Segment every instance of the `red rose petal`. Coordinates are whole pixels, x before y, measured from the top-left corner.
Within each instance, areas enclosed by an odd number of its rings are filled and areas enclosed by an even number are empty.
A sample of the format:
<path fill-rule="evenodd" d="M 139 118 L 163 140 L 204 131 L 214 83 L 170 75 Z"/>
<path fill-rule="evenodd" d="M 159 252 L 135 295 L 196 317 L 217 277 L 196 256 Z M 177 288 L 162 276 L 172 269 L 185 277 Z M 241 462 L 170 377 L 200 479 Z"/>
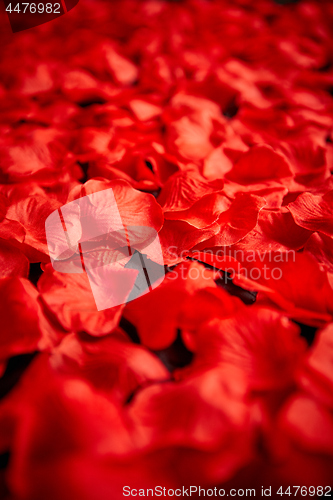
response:
<path fill-rule="evenodd" d="M 332 238 L 319 233 L 314 233 L 309 239 L 305 245 L 305 249 L 313 255 L 321 265 L 322 264 L 332 275 L 333 271 L 333 240 Z"/>
<path fill-rule="evenodd" d="M 29 269 L 29 261 L 25 255 L 20 250 L 4 240 L 0 240 L 0 278 L 19 276 L 24 277 L 28 277 Z"/>
<path fill-rule="evenodd" d="M 231 204 L 229 209 L 221 213 L 215 226 L 217 229 L 215 236 L 204 242 L 208 246 L 222 246 L 231 245 L 236 243 L 243 238 L 256 226 L 260 210 L 265 206 L 265 201 L 263 198 L 253 195 L 245 193 L 240 193 Z M 205 246 L 201 245 L 201 249 Z"/>
<path fill-rule="evenodd" d="M 132 188 L 127 181 L 121 180 L 110 181 L 99 179 L 93 179 L 86 182 L 83 186 L 79 186 L 72 191 L 69 197 L 69 201 L 97 192 L 112 188 L 117 205 L 122 221 L 125 226 L 147 226 L 159 231 L 163 223 L 163 214 L 161 208 L 152 195 L 140 192 Z"/>
<path fill-rule="evenodd" d="M 314 326 L 322 326 L 333 318 L 333 290 L 329 283 L 327 273 L 321 269 L 317 261 L 308 253 L 279 253 L 269 252 L 261 256 L 257 255 L 252 261 L 253 255 L 250 260 L 245 259 L 243 265 L 246 270 L 240 275 L 235 275 L 234 282 L 245 288 L 261 291 L 256 300 L 263 304 L 272 302 L 295 320 Z M 251 269 L 255 269 L 255 273 L 251 274 Z"/>
<path fill-rule="evenodd" d="M 305 342 L 299 337 L 299 328 L 278 312 L 252 306 L 251 311 L 240 308 L 233 317 L 223 319 L 213 319 L 203 324 L 193 335 L 192 339 L 195 355 L 194 362 L 184 370 L 185 374 L 198 372 L 219 366 L 232 365 L 243 371 L 250 388 L 254 390 L 269 390 L 278 389 L 292 384 L 295 371 L 305 352 Z M 179 370 L 179 376 L 183 376 Z"/>
<path fill-rule="evenodd" d="M 307 192 L 300 195 L 295 202 L 289 204 L 288 207 L 296 223 L 302 227 L 309 230 L 321 232 L 329 236 L 333 236 L 333 192 L 330 192 L 323 196 L 317 196 Z"/>
<path fill-rule="evenodd" d="M 159 203 L 165 212 L 178 211 L 185 210 L 189 208 L 197 201 L 207 194 L 221 191 L 223 188 L 223 181 L 219 180 L 213 181 L 209 181 L 204 178 L 195 170 L 185 170 L 184 172 L 180 172 L 173 175 L 169 179 L 165 184 L 158 198 Z"/>
<path fill-rule="evenodd" d="M 141 346 L 136 345 L 129 341 L 124 334 L 119 331 L 114 333 L 110 336 L 103 337 L 94 342 L 69 333 L 52 355 L 50 362 L 57 372 L 75 377 L 79 377 L 89 382 L 99 391 L 112 398 L 119 399 L 120 404 L 125 404 L 128 398 L 137 390 L 156 381 L 160 382 L 170 379 L 170 374 L 158 358 Z"/>
<path fill-rule="evenodd" d="M 45 271 L 38 282 L 38 288 L 43 301 L 47 307 L 57 318 L 60 324 L 68 331 L 84 331 L 92 335 L 100 336 L 109 333 L 117 327 L 122 312 L 123 306 L 119 306 L 102 311 L 98 311 L 95 302 L 91 289 L 87 274 L 85 273 L 80 274 L 62 273 L 54 271 L 50 263 L 45 267 Z"/>
<path fill-rule="evenodd" d="M 201 264 L 187 262 L 182 264 L 169 273 L 162 284 L 151 292 L 126 305 L 124 314 L 127 319 L 136 326 L 142 343 L 152 349 L 162 349 L 171 345 L 176 338 L 178 329 L 183 327 L 190 328 L 190 324 L 204 320 L 207 314 L 204 309 L 208 299 L 197 297 L 200 306 L 191 313 L 191 301 L 197 290 L 208 288 L 216 289 L 217 287 L 213 280 L 214 273 L 206 269 Z M 226 310 L 234 309 L 235 300 L 226 298 Z M 221 298 L 216 300 L 216 311 L 220 306 L 222 314 L 222 303 Z M 210 298 L 214 301 L 214 295 Z M 149 314 L 144 313 L 149 310 Z"/>
<path fill-rule="evenodd" d="M 279 179 L 293 176 L 287 162 L 283 156 L 277 153 L 269 146 L 264 145 L 262 146 L 255 146 L 247 152 L 243 153 L 230 172 L 225 176 L 228 178 L 241 184 L 256 183 L 270 179 Z"/>

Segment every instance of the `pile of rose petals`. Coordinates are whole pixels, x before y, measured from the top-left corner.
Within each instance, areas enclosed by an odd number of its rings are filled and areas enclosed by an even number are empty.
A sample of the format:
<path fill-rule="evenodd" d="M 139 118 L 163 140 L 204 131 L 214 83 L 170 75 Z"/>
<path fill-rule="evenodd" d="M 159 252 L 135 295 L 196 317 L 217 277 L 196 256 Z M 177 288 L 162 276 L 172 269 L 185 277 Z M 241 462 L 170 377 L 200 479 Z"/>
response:
<path fill-rule="evenodd" d="M 77 7 L 58 20 L 12 35 L 6 15 L 1 16 L 0 105 L 0 497 L 10 500 L 106 500 L 123 498 L 123 486 L 134 488 L 177 488 L 188 485 L 247 488 L 330 485 L 333 471 L 333 5 L 331 1 L 214 0 L 81 0 Z M 130 226 L 148 226 L 159 232 L 167 274 L 162 284 L 153 291 L 125 305 L 97 312 L 87 275 L 55 271 L 50 261 L 45 232 L 46 217 L 69 201 L 112 187 L 123 222 Z"/>

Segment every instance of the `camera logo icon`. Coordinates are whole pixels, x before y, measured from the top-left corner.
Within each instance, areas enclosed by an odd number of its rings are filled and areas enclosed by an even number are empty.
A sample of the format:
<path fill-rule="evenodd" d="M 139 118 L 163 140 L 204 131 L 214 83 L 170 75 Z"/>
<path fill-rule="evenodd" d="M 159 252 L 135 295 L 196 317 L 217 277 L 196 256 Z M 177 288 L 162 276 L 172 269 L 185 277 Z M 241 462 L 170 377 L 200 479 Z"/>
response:
<path fill-rule="evenodd" d="M 162 249 L 157 231 L 153 227 L 143 226 L 125 226 L 122 221 L 112 188 L 111 188 L 76 199 L 50 214 L 45 223 L 47 244 L 52 265 L 56 271 L 64 273 L 87 273 L 96 306 L 98 311 L 104 310 L 133 300 L 151 291 L 161 284 L 165 276 L 165 272 Z"/>

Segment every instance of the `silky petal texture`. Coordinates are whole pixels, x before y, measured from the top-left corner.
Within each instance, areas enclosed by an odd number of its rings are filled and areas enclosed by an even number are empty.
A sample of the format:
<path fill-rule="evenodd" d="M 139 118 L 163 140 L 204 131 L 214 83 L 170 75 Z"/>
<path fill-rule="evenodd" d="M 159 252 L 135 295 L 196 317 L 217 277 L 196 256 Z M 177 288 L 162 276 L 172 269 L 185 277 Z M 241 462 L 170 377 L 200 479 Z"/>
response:
<path fill-rule="evenodd" d="M 312 231 L 317 231 L 329 236 L 333 236 L 333 191 L 323 196 L 316 196 L 309 193 L 304 193 L 298 197 L 296 201 L 288 205 L 289 210 L 290 210 L 295 221 L 298 225 Z"/>
<path fill-rule="evenodd" d="M 276 241 L 289 249 L 293 249 L 297 250 L 304 247 L 307 241 L 311 237 L 311 232 L 305 229 L 301 228 L 295 223 L 293 218 L 286 208 L 278 211 L 261 210 L 258 223 L 258 229 L 266 238 L 268 249 L 271 241 Z"/>
<path fill-rule="evenodd" d="M 234 197 L 238 193 L 244 192 L 255 195 L 260 196 L 264 198 L 266 202 L 266 208 L 273 209 L 279 209 L 283 205 L 285 196 L 289 195 L 288 194 L 288 187 L 281 184 L 280 180 L 265 180 L 259 183 L 249 184 L 242 185 L 232 181 L 226 180 L 224 187 L 224 193 L 229 197 Z"/>
<path fill-rule="evenodd" d="M 29 261 L 23 252 L 4 240 L 0 240 L 0 278 L 19 276 L 27 278 L 29 271 Z"/>
<path fill-rule="evenodd" d="M 100 177 L 112 180 L 117 180 L 122 179 L 128 182 L 133 187 L 138 190 L 142 189 L 148 192 L 160 189 L 159 188 L 161 183 L 155 179 L 151 180 L 151 177 L 154 177 L 144 162 L 143 169 L 136 165 L 137 160 L 130 165 L 133 167 L 134 172 L 132 177 L 126 172 L 110 165 L 107 161 L 99 159 L 89 162 L 89 177 L 94 178 Z M 138 172 L 139 169 L 144 172 L 146 178 L 140 179 L 143 174 Z M 143 163 L 139 159 L 139 164 Z M 170 172 L 173 173 L 174 169 Z"/>
<path fill-rule="evenodd" d="M 166 212 L 164 215 L 165 219 L 170 220 L 180 220 L 188 223 L 197 228 L 204 228 L 216 222 L 220 214 L 228 209 L 232 202 L 222 193 L 205 195 L 186 210 L 170 212 Z"/>
<path fill-rule="evenodd" d="M 8 210 L 7 215 L 9 220 L 19 222 L 25 230 L 24 244 L 21 246 L 22 250 L 32 262 L 40 262 L 42 259 L 45 263 L 48 259 L 48 253 L 45 230 L 45 220 L 52 212 L 60 207 L 60 203 L 54 199 L 50 199 L 45 196 L 31 196 L 14 203 Z"/>
<path fill-rule="evenodd" d="M 96 129 L 92 127 L 85 127 L 79 130 L 74 152 L 81 158 L 90 159 L 97 158 L 100 156 L 107 156 L 110 151 L 109 148 L 110 143 L 114 138 L 115 133 L 113 127 L 107 127 L 100 129 Z"/>
<path fill-rule="evenodd" d="M 241 184 L 255 183 L 270 179 L 278 179 L 286 177 L 291 177 L 292 175 L 287 162 L 283 156 L 275 152 L 271 147 L 265 146 L 255 146 L 241 156 L 232 169 L 226 176 L 231 180 L 239 182 Z"/>
<path fill-rule="evenodd" d="M 82 230 L 80 222 L 80 207 L 76 204 L 72 204 L 72 203 L 53 211 L 47 218 L 45 222 L 45 231 L 49 255 L 52 263 L 58 260 L 64 260 L 73 256 L 78 250 L 78 242 L 80 239 L 82 234 Z"/>
<path fill-rule="evenodd" d="M 178 170 L 178 162 L 166 154 L 163 146 L 159 144 L 161 137 L 156 137 L 156 141 L 152 142 L 153 138 L 148 136 L 148 141 L 142 144 L 134 144 L 129 146 L 125 138 L 124 148 L 118 144 L 122 139 L 115 138 L 116 147 L 104 157 L 98 157 L 89 161 L 88 174 L 90 178 L 97 177 L 103 177 L 110 180 L 115 179 L 122 179 L 126 180 L 136 189 L 141 189 L 149 192 L 159 190 L 168 177 Z"/>
<path fill-rule="evenodd" d="M 127 258 L 122 261 L 116 263 L 112 262 L 108 264 L 103 263 L 102 267 L 95 267 L 96 261 L 94 257 L 92 268 L 86 267 L 86 270 L 89 282 L 93 295 L 94 301 L 98 311 L 113 309 L 127 302 L 134 286 L 138 286 L 136 283 L 139 271 L 136 269 L 125 268 L 124 262 L 129 263 Z"/>
<path fill-rule="evenodd" d="M 329 166 L 327 161 L 325 148 L 301 136 L 298 141 L 282 142 L 279 147 L 289 162 L 290 165 L 297 181 L 301 183 L 307 184 L 313 180 L 324 180 L 329 178 Z"/>
<path fill-rule="evenodd" d="M 242 193 L 236 196 L 229 209 L 221 213 L 215 226 L 217 228 L 216 235 L 209 239 L 204 243 L 208 246 L 223 246 L 235 244 L 243 238 L 256 226 L 260 210 L 265 206 L 265 200 L 260 197 L 244 193 Z M 200 248 L 204 248 L 202 244 Z"/>
<path fill-rule="evenodd" d="M 304 248 L 312 234 L 311 232 L 297 225 L 294 220 L 289 211 L 285 208 L 278 210 L 270 210 L 266 209 L 260 211 L 258 222 L 257 226 L 251 231 L 240 241 L 235 244 L 228 247 L 222 247 L 222 253 L 231 257 L 233 256 L 241 262 L 249 259 L 251 254 L 266 254 L 270 252 L 280 252 L 286 255 L 290 250 L 295 251 Z"/>
<path fill-rule="evenodd" d="M 169 130 L 169 146 L 171 150 L 179 153 L 180 157 L 192 161 L 197 161 L 206 157 L 213 149 L 212 143 L 210 141 L 210 134 L 211 130 L 207 130 L 200 124 L 196 123 L 187 117 L 185 116 L 172 123 Z"/>
<path fill-rule="evenodd" d="M 68 177 L 59 181 L 59 183 L 49 185 L 43 182 L 43 186 L 42 187 L 38 181 L 33 180 L 22 183 L 8 184 L 0 185 L 1 193 L 7 198 L 6 202 L 8 207 L 32 196 L 41 197 L 47 197 L 53 201 L 55 200 L 62 204 L 66 203 L 69 191 L 79 183 L 77 181 L 71 180 Z"/>
<path fill-rule="evenodd" d="M 165 220 L 159 236 L 163 252 L 164 265 L 171 266 L 183 261 L 186 256 L 190 254 L 191 249 L 200 243 L 205 242 L 214 236 L 217 231 L 217 227 L 209 227 L 201 229 L 198 229 L 183 221 L 173 221 Z M 207 247 L 206 242 L 202 246 Z"/>
<path fill-rule="evenodd" d="M 12 244 L 17 245 L 17 242 L 23 243 L 25 238 L 26 232 L 23 226 L 20 222 L 12 220 L 5 218 L 0 224 L 0 235 L 2 239 L 7 240 Z"/>
<path fill-rule="evenodd" d="M 204 178 L 195 170 L 186 171 L 173 174 L 165 184 L 158 198 L 159 203 L 165 212 L 181 211 L 189 208 L 197 201 L 210 192 L 220 192 L 223 188 L 223 180 L 209 181 Z"/>
<path fill-rule="evenodd" d="M 0 197 L 0 221 L 4 221 L 3 220 L 5 217 L 7 210 L 8 203 L 5 196 L 1 194 Z"/>
<path fill-rule="evenodd" d="M 190 252 L 194 248 L 197 250 L 203 250 L 210 247 L 232 245 L 244 238 L 256 225 L 258 220 L 259 212 L 265 204 L 264 199 L 256 196 L 245 193 L 242 193 L 237 196 L 228 209 L 222 212 L 215 223 L 201 229 L 195 227 L 184 221 L 166 220 L 160 233 L 160 239 L 164 255 L 164 264 L 171 265 L 181 262 Z M 202 217 L 203 221 L 199 221 L 200 216 L 199 212 L 196 220 L 196 208 L 195 206 L 187 212 L 189 215 L 185 217 L 200 227 L 204 224 L 205 217 L 210 217 L 209 212 L 206 216 Z M 224 199 L 219 198 L 214 205 L 214 210 L 221 210 L 224 206 Z M 205 200 L 201 203 L 205 204 Z M 215 214 L 212 218 L 216 218 Z M 209 206 L 209 201 L 206 197 Z"/>
<path fill-rule="evenodd" d="M 305 245 L 305 249 L 313 255 L 319 263 L 323 265 L 332 275 L 333 271 L 333 240 L 332 238 L 319 233 L 314 233 L 309 239 Z"/>
<path fill-rule="evenodd" d="M 61 325 L 68 331 L 73 331 L 77 332 L 84 331 L 95 336 L 105 335 L 117 327 L 123 307 L 122 305 L 103 311 L 98 311 L 94 299 L 88 277 L 86 273 L 80 274 L 69 273 L 65 274 L 54 271 L 51 264 L 45 265 L 45 271 L 38 283 L 38 289 L 41 295 L 43 301 L 47 307 L 55 316 Z"/>
<path fill-rule="evenodd" d="M 122 221 L 125 226 L 147 226 L 159 231 L 163 223 L 163 214 L 161 208 L 152 195 L 140 192 L 132 188 L 127 182 L 122 180 L 110 181 L 103 179 L 93 179 L 86 182 L 83 186 L 79 186 L 73 190 L 69 197 L 69 201 L 101 191 L 112 187 L 112 189 Z"/>
<path fill-rule="evenodd" d="M 195 353 L 194 362 L 184 369 L 184 374 L 179 370 L 179 376 L 200 372 L 212 366 L 223 366 L 228 365 L 235 366 L 244 372 L 244 377 L 248 382 L 249 388 L 254 391 L 278 390 L 292 385 L 295 372 L 303 359 L 305 352 L 305 343 L 299 336 L 299 329 L 284 316 L 277 312 L 262 308 L 254 307 L 249 311 L 241 309 L 229 318 L 215 319 L 202 324 L 192 335 L 192 347 Z"/>
<path fill-rule="evenodd" d="M 139 194 L 133 199 L 136 194 L 132 188 L 120 182 L 120 188 L 127 187 L 127 196 L 118 191 L 116 200 L 113 188 L 91 192 L 72 201 L 51 214 L 46 221 L 46 228 L 53 267 L 58 271 L 67 272 L 74 272 L 74 260 L 79 264 L 77 253 L 79 248 L 82 258 L 83 270 L 78 267 L 77 272 L 86 271 L 95 303 L 98 311 L 109 309 L 125 303 L 130 297 L 133 287 L 139 288 L 136 282 L 139 270 L 131 267 L 130 262 L 132 253 L 138 248 L 145 253 L 149 259 L 153 258 L 159 264 L 163 266 L 161 251 L 159 246 L 157 233 L 151 226 L 160 218 L 153 213 L 150 220 L 149 206 L 144 205 L 144 199 L 151 201 L 155 208 L 161 210 L 153 199 L 149 200 L 149 195 Z M 159 282 L 155 278 L 150 281 L 150 287 L 156 287 L 163 278 L 159 272 Z M 131 201 L 139 213 L 133 212 L 130 220 L 131 211 L 125 210 Z M 140 226 L 127 226 L 128 221 L 133 221 L 137 224 L 141 223 L 146 211 L 146 217 Z M 119 209 L 128 218 L 123 222 Z M 126 255 L 121 252 L 122 247 L 128 250 Z M 153 234 L 153 238 L 148 235 L 149 230 Z M 155 239 L 157 244 L 151 245 Z M 112 238 L 116 233 L 119 237 Z M 119 187 L 119 181 L 114 188 Z M 121 254 L 118 259 L 116 253 Z M 142 218 L 139 222 L 138 216 Z M 96 243 L 99 248 L 95 248 Z"/>
<path fill-rule="evenodd" d="M 64 166 L 73 162 L 70 157 L 65 146 L 61 131 L 51 128 L 48 130 L 42 128 L 33 130 L 35 129 L 28 127 L 25 134 L 20 131 L 14 135 L 4 136 L 0 142 L 0 155 L 2 167 L 2 172 L 1 177 L 6 182 L 20 182 L 32 176 L 45 180 L 49 177 L 59 177 Z"/>
<path fill-rule="evenodd" d="M 326 271 L 322 270 L 316 260 L 308 253 L 296 253 L 292 251 L 285 254 L 269 252 L 261 256 L 257 256 L 253 259 L 244 260 L 240 274 L 234 277 L 235 284 L 261 292 L 256 301 L 261 304 L 274 304 L 292 318 L 303 323 L 320 327 L 331 321 L 333 314 L 333 290 L 330 285 Z"/>
<path fill-rule="evenodd" d="M 165 117 L 168 127 L 168 138 L 167 145 L 170 150 L 182 158 L 192 161 L 198 161 L 205 158 L 213 149 L 211 135 L 214 129 L 214 120 L 217 121 L 221 118 L 218 105 L 209 100 L 181 93 L 178 93 L 173 97 L 169 111 L 169 116 L 165 112 Z M 183 112 L 187 110 L 187 115 Z"/>

